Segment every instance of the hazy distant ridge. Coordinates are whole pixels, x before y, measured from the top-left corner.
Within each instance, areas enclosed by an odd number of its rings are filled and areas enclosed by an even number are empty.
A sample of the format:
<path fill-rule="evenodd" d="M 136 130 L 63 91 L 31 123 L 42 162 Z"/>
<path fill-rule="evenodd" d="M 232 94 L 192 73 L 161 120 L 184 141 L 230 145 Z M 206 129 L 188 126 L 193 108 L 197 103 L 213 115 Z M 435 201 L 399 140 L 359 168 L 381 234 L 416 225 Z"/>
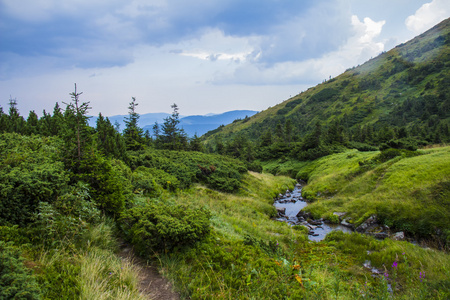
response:
<path fill-rule="evenodd" d="M 247 116 L 250 117 L 257 113 L 257 111 L 249 110 L 235 110 L 219 114 L 197 115 L 181 117 L 180 120 L 180 127 L 184 129 L 190 138 L 196 134 L 200 136 L 211 130 L 215 129 L 221 125 L 226 125 L 231 123 L 237 119 L 242 119 Z M 152 128 L 156 121 L 161 125 L 166 117 L 171 115 L 167 113 L 148 113 L 140 115 L 139 126 L 145 130 L 149 130 L 152 134 Z M 120 124 L 120 132 L 125 128 L 124 118 L 128 115 L 116 115 L 114 116 L 108 117 L 113 125 L 116 121 Z M 90 126 L 95 127 L 97 118 L 96 116 L 90 118 L 89 122 Z"/>

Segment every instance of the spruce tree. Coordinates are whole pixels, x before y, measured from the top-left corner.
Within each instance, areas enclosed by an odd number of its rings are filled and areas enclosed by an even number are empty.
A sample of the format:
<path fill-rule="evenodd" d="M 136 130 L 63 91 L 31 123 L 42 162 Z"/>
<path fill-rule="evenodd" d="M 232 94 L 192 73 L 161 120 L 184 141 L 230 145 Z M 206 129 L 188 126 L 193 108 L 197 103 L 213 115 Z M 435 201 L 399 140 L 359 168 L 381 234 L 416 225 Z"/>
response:
<path fill-rule="evenodd" d="M 187 137 L 183 129 L 180 129 L 178 126 L 180 122 L 178 110 L 178 106 L 174 103 L 171 107 L 173 111 L 172 115 L 164 119 L 165 121 L 161 127 L 162 133 L 161 137 L 163 142 L 163 147 L 167 149 L 174 150 L 182 150 L 186 148 L 187 144 Z"/>
<path fill-rule="evenodd" d="M 135 111 L 138 104 L 135 97 L 132 97 L 132 101 L 129 104 L 129 108 L 128 117 L 125 118 L 125 128 L 123 133 L 123 137 L 124 137 L 127 150 L 139 150 L 143 149 L 144 140 L 143 137 L 143 130 L 138 126 L 139 114 Z"/>
<path fill-rule="evenodd" d="M 74 92 L 70 93 L 72 100 L 70 103 L 66 103 L 66 108 L 64 115 L 65 131 L 60 134 L 63 138 L 65 142 L 66 160 L 67 167 L 69 167 L 75 174 L 80 172 L 81 163 L 89 150 L 92 148 L 92 128 L 89 127 L 88 122 L 89 117 L 87 115 L 88 110 L 90 109 L 89 102 L 80 102 L 80 95 L 83 93 L 78 93 L 76 83 Z"/>

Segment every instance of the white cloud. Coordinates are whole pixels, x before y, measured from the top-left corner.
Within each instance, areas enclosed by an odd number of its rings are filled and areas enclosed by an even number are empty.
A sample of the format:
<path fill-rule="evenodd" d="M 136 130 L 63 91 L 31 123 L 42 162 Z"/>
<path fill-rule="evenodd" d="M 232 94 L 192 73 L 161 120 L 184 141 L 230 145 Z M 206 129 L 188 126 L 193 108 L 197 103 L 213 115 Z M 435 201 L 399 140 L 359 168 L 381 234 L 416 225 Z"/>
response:
<path fill-rule="evenodd" d="M 248 62 L 228 73 L 218 73 L 212 82 L 218 84 L 227 84 L 234 83 L 260 85 L 271 84 L 293 84 L 308 83 L 313 84 L 318 82 L 331 76 L 335 76 L 341 73 L 350 66 L 354 66 L 360 64 L 373 57 L 381 53 L 384 49 L 384 43 L 377 40 L 385 23 L 384 20 L 376 22 L 366 17 L 362 23 L 357 16 L 351 16 L 351 22 L 353 29 L 353 33 L 342 46 L 325 54 L 318 58 L 312 58 L 299 61 L 293 61 L 281 62 L 268 66 L 262 63 Z"/>
<path fill-rule="evenodd" d="M 238 62 L 245 62 L 255 51 L 257 49 L 260 38 L 255 36 L 245 37 L 240 37 L 226 36 L 220 29 L 207 29 L 199 38 L 191 39 L 182 42 L 173 47 L 179 49 L 183 49 L 178 51 L 179 55 L 193 57 L 200 59 L 213 61 L 224 60 Z"/>
<path fill-rule="evenodd" d="M 450 4 L 448 0 L 434 0 L 431 2 L 423 5 L 416 11 L 414 15 L 409 16 L 406 20 L 405 23 L 408 29 L 412 31 L 416 34 L 420 34 L 434 25 L 447 18 L 450 16 Z"/>

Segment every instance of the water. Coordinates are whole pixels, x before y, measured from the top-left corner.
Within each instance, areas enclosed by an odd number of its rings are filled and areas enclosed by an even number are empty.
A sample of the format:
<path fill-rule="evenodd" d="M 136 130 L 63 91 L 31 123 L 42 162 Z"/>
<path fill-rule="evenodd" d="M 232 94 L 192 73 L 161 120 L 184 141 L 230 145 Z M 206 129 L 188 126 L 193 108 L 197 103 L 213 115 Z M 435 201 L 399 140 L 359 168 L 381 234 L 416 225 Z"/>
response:
<path fill-rule="evenodd" d="M 310 228 L 309 239 L 313 241 L 319 241 L 323 240 L 328 233 L 332 231 L 338 230 L 349 233 L 353 230 L 349 228 L 342 225 L 334 224 L 327 224 L 320 220 L 315 220 L 310 223 L 319 224 L 315 225 L 309 223 L 302 218 L 298 219 L 297 215 L 303 208 L 307 206 L 307 202 L 302 198 L 301 194 L 302 186 L 299 184 L 297 184 L 292 192 L 288 191 L 283 195 L 275 200 L 274 205 L 277 208 L 284 208 L 285 210 L 284 214 L 278 217 L 277 220 L 286 222 L 292 225 L 302 225 L 306 226 Z"/>

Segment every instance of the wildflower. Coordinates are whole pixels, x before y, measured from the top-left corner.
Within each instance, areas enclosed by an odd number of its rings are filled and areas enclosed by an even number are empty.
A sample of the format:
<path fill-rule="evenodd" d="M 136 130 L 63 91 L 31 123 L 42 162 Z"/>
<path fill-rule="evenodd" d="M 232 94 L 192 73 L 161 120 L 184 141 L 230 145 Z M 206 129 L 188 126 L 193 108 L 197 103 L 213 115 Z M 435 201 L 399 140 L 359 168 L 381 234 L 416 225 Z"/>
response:
<path fill-rule="evenodd" d="M 386 272 L 385 271 L 384 275 L 386 278 L 387 280 L 389 275 L 387 272 Z"/>
<path fill-rule="evenodd" d="M 420 280 L 422 283 L 423 279 L 425 279 L 425 272 L 423 272 L 421 271 L 419 275 Z"/>
<path fill-rule="evenodd" d="M 398 265 L 397 261 L 394 261 L 392 265 L 392 268 L 396 269 Z"/>

